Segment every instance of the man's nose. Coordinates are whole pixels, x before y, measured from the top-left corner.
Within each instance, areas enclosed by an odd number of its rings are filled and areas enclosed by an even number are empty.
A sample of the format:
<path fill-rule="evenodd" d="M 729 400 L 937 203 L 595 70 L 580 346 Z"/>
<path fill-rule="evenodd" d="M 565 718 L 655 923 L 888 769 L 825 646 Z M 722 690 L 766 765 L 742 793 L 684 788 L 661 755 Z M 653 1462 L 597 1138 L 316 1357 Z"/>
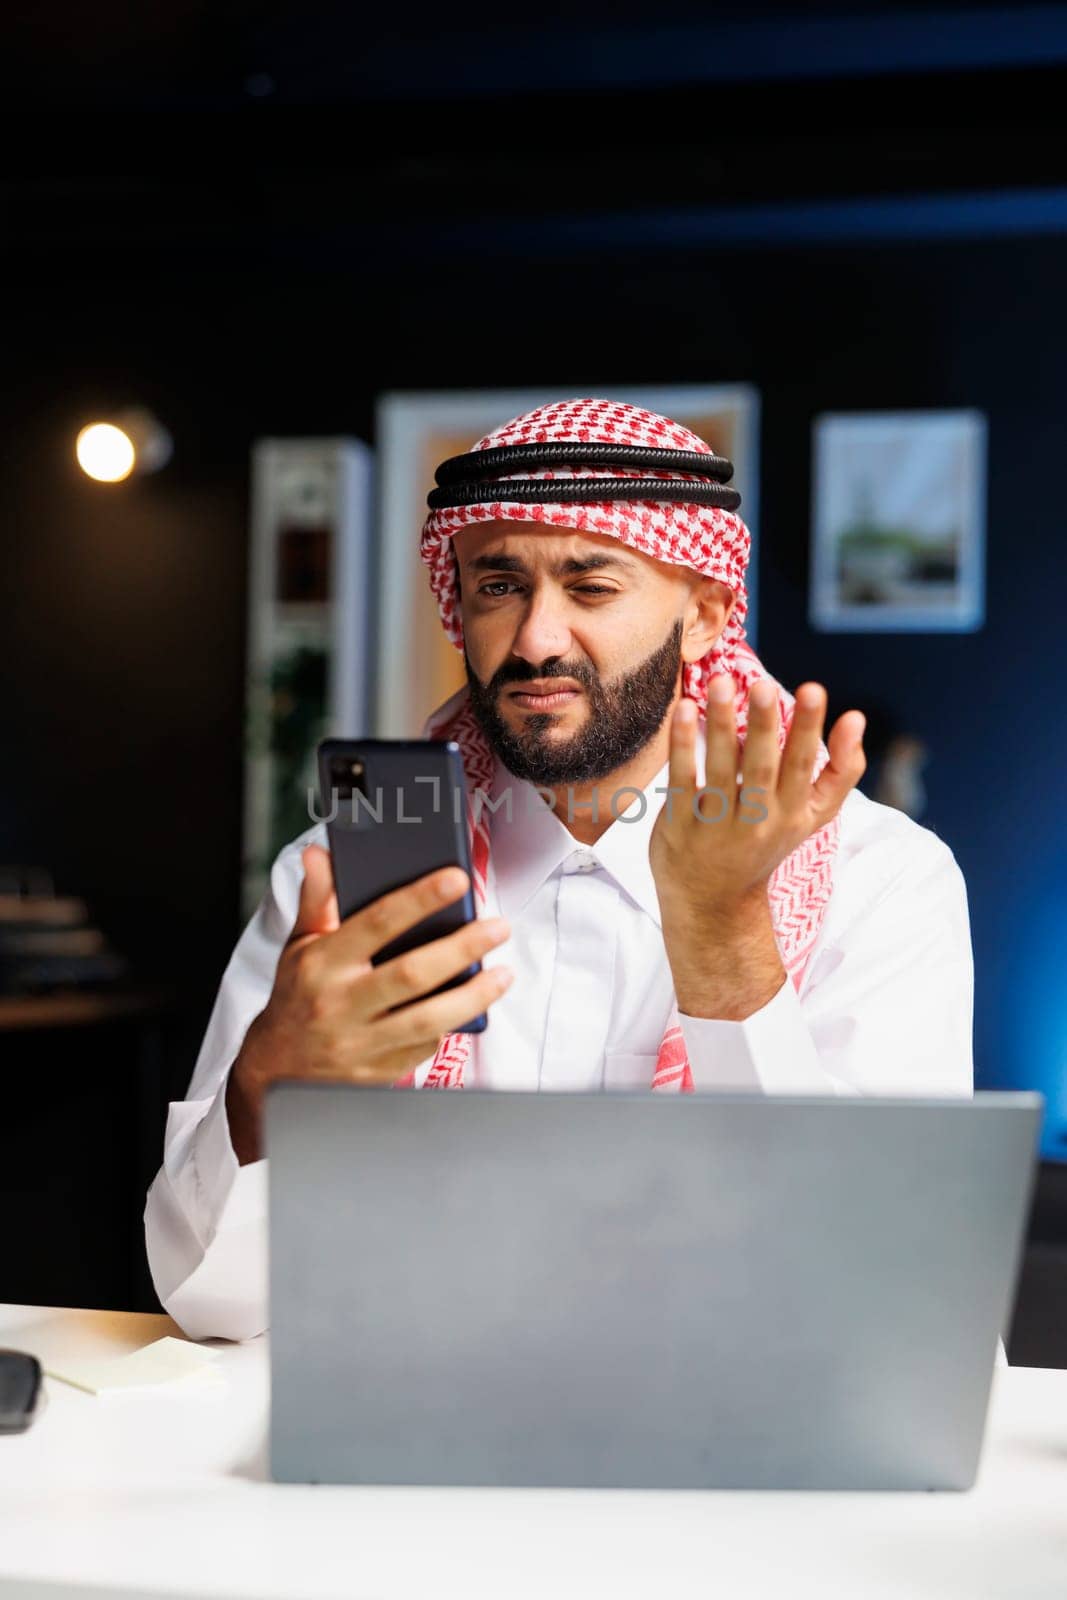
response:
<path fill-rule="evenodd" d="M 571 646 L 571 634 L 563 613 L 564 601 L 549 591 L 543 590 L 531 595 L 511 647 L 511 654 L 538 665 L 550 657 L 566 656 Z"/>

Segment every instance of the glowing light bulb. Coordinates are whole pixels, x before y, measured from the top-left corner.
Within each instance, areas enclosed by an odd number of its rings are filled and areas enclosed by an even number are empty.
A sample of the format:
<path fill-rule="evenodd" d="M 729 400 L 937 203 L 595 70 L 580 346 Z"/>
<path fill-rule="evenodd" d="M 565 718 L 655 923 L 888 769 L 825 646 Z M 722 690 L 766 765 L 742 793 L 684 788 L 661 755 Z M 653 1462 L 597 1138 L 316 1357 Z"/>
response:
<path fill-rule="evenodd" d="M 78 434 L 75 447 L 78 463 L 88 476 L 99 482 L 118 482 L 127 478 L 135 468 L 137 458 L 134 443 L 125 431 L 111 423 L 97 422 L 86 426 Z"/>

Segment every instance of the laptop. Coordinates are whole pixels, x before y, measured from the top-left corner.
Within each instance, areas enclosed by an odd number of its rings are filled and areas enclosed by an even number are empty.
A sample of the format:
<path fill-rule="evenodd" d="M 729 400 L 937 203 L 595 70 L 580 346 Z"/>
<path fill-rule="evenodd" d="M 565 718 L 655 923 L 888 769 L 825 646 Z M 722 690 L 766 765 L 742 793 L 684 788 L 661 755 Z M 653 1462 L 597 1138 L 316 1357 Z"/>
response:
<path fill-rule="evenodd" d="M 1010 1317 L 1035 1167 L 1042 1103 L 1039 1094 L 989 1093 L 949 1100 L 627 1093 L 409 1092 L 357 1086 L 278 1082 L 268 1090 L 272 1418 L 271 1471 L 276 1481 L 323 1483 L 843 1490 L 965 1490 L 975 1482 L 998 1344 Z"/>

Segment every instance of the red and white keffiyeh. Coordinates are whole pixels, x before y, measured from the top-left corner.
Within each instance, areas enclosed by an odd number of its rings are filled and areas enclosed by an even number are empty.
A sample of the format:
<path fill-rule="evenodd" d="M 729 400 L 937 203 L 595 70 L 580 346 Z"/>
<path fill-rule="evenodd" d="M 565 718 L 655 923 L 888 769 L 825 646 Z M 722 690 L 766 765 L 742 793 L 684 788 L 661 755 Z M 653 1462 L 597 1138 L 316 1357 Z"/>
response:
<path fill-rule="evenodd" d="M 725 583 L 734 593 L 734 605 L 721 637 L 702 660 L 683 665 L 682 689 L 705 715 L 708 681 L 718 673 L 730 673 L 737 692 L 737 736 L 742 749 L 746 738 L 748 695 L 755 681 L 769 677 L 778 691 L 780 748 L 785 744 L 795 698 L 768 673 L 743 637 L 747 600 L 744 578 L 750 551 L 750 534 L 739 516 L 714 506 L 649 500 L 596 502 L 593 481 L 588 502 L 559 504 L 509 502 L 506 497 L 507 476 L 500 476 L 501 500 L 433 510 L 424 523 L 420 545 L 446 633 L 460 650 L 464 637 L 452 537 L 459 529 L 482 520 L 515 520 L 610 536 L 661 561 L 684 566 Z M 552 441 L 641 445 L 713 455 L 706 441 L 666 417 L 626 404 L 593 398 L 554 402 L 512 419 L 471 446 L 472 451 Z M 768 894 L 777 945 L 784 968 L 798 990 L 829 900 L 840 825 L 838 815 L 779 864 L 769 881 Z M 468 821 L 475 902 L 479 912 L 485 905 L 490 853 L 490 812 L 473 801 L 477 790 L 490 794 L 495 757 L 471 711 L 466 685 L 429 716 L 421 736 L 456 740 L 462 753 L 468 792 Z M 692 1091 L 693 1083 L 676 1007 L 660 1043 L 651 1089 Z M 461 1088 L 473 1036 L 455 1032 L 442 1038 L 423 1087 Z M 555 465 L 551 469 L 522 471 L 521 478 L 680 478 L 678 471 Z M 821 741 L 812 780 L 830 757 Z"/>

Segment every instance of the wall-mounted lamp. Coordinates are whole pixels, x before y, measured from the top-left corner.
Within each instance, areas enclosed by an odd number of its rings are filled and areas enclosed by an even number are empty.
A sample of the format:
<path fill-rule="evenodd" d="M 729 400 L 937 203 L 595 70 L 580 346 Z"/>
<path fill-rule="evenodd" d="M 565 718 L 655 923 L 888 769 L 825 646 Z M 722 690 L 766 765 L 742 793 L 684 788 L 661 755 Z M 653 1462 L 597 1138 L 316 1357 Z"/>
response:
<path fill-rule="evenodd" d="M 92 421 L 79 431 L 75 445 L 76 460 L 86 475 L 98 482 L 114 483 L 122 481 L 134 474 L 145 474 L 159 470 L 170 458 L 173 447 L 171 437 L 151 412 L 141 407 L 131 407 L 118 412 L 106 420 Z"/>

